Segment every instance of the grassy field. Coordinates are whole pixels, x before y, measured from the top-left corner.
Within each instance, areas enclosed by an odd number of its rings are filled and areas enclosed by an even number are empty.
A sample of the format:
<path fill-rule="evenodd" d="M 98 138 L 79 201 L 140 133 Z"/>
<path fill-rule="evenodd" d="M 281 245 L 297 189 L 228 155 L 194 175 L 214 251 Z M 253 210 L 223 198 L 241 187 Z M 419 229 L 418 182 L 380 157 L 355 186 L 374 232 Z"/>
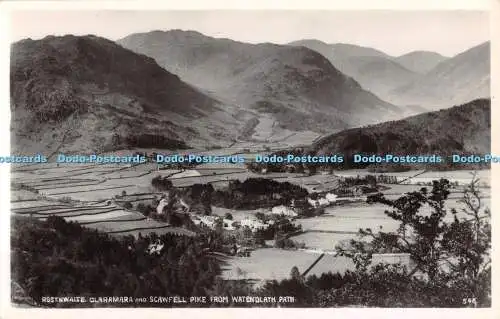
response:
<path fill-rule="evenodd" d="M 175 187 L 181 187 L 199 183 L 227 184 L 230 180 L 237 179 L 241 181 L 251 177 L 259 177 L 285 181 L 307 188 L 311 192 L 328 191 L 337 187 L 340 177 L 335 175 L 322 175 L 306 176 L 290 173 L 274 173 L 262 175 L 246 171 L 243 165 L 205 164 L 196 168 L 200 176 L 174 178 L 178 170 L 158 170 L 154 163 L 135 166 L 113 165 L 36 165 L 18 167 L 13 170 L 11 181 L 28 185 L 38 190 L 40 194 L 25 190 L 12 190 L 11 195 L 12 213 L 44 218 L 51 215 L 56 215 L 117 236 L 146 234 L 152 232 L 193 236 L 193 232 L 148 219 L 139 213 L 122 209 L 116 203 L 129 200 L 135 205 L 140 202 L 148 203 L 162 194 L 152 188 L 151 181 L 156 175 L 169 176 Z M 331 250 L 340 242 L 354 237 L 359 228 L 369 228 L 376 230 L 393 231 L 398 225 L 384 214 L 385 206 L 358 203 L 327 208 L 324 216 L 297 220 L 305 232 L 291 238 L 312 249 Z M 226 257 L 225 279 L 283 279 L 288 277 L 292 267 L 297 266 L 301 272 L 308 268 L 319 255 L 313 252 L 301 251 L 290 251 L 269 248 L 255 250 L 250 257 Z M 353 268 L 351 262 L 344 258 L 327 255 L 310 273 L 319 273 L 330 271 L 342 271 Z M 410 181 L 414 183 L 445 177 L 453 181 L 464 181 L 472 177 L 468 171 L 449 172 L 426 172 Z M 263 147 L 262 143 L 236 143 L 231 148 L 205 153 L 224 155 L 235 154 L 248 147 L 247 157 L 253 152 L 260 152 Z M 229 211 L 237 221 L 253 216 L 260 210 L 242 210 L 236 211 L 213 206 L 213 215 L 224 216 Z M 390 188 L 383 192 L 393 199 L 400 197 L 403 193 L 420 189 L 421 185 L 384 185 Z M 283 134 L 278 142 L 277 134 L 273 143 L 265 144 L 272 147 L 284 147 L 289 139 L 306 140 L 314 136 L 287 136 Z M 462 187 L 458 187 L 450 197 L 448 207 L 460 208 L 464 206 L 458 202 Z M 343 176 L 361 176 L 371 174 L 365 170 L 335 172 Z M 403 178 L 423 172 L 421 171 L 386 174 Z M 484 188 L 484 205 L 491 206 L 490 189 Z M 124 190 L 128 195 L 107 206 L 106 202 L 117 195 L 121 195 Z M 481 171 L 477 176 L 489 182 L 490 171 Z M 68 198 L 81 201 L 73 204 Z"/>
<path fill-rule="evenodd" d="M 379 216 L 363 216 L 363 210 L 369 210 L 366 208 L 352 208 L 352 214 L 345 213 L 341 216 L 331 215 L 297 220 L 297 223 L 299 223 L 304 231 L 312 230 L 313 231 L 338 232 L 357 232 L 361 228 L 370 228 L 374 230 L 394 231 L 399 224 L 388 218 L 383 214 L 384 208 L 378 208 Z"/>
<path fill-rule="evenodd" d="M 265 209 L 249 210 L 235 210 L 212 206 L 212 214 L 215 215 L 219 216 L 223 216 L 227 213 L 229 213 L 233 216 L 233 220 L 238 221 L 240 221 L 247 218 L 254 218 L 256 213 L 259 212 L 265 213 L 269 211 Z"/>
<path fill-rule="evenodd" d="M 158 194 L 151 191 L 151 179 L 158 175 L 169 176 L 179 170 L 168 170 L 156 171 L 156 166 L 147 165 L 142 166 L 129 167 L 125 165 L 101 165 L 97 166 L 71 165 L 49 166 L 45 169 L 40 169 L 39 165 L 19 167 L 20 171 L 14 172 L 13 181 L 34 187 L 40 193 L 24 190 L 14 190 L 11 194 L 12 206 L 11 210 L 13 214 L 31 215 L 36 218 L 44 219 L 51 215 L 63 217 L 69 221 L 74 221 L 91 228 L 96 228 L 117 235 L 129 234 L 136 235 L 140 232 L 146 234 L 153 231 L 159 233 L 173 232 L 182 234 L 182 230 L 174 229 L 166 224 L 147 219 L 140 213 L 124 210 L 114 204 L 107 205 L 105 202 L 124 191 L 128 194 L 137 194 L 125 198 L 132 201 L 151 200 Z M 193 235 L 187 231 L 186 235 Z"/>
<path fill-rule="evenodd" d="M 257 249 L 252 252 L 250 257 L 228 257 L 226 260 L 226 266 L 223 272 L 223 278 L 234 280 L 243 279 L 260 281 L 263 280 L 281 280 L 289 277 L 292 267 L 296 266 L 302 274 L 319 256 L 319 253 L 297 250 L 284 250 L 273 248 Z M 309 274 L 319 274 L 330 271 L 335 272 L 343 272 L 349 269 L 353 269 L 353 265 L 351 261 L 344 257 L 334 257 L 327 254 L 311 271 Z"/>
<path fill-rule="evenodd" d="M 313 232 L 307 232 L 290 238 L 300 243 L 302 242 L 305 243 L 308 248 L 313 249 L 317 249 L 325 251 L 333 251 L 335 246 L 341 242 L 351 240 L 354 236 L 351 234 L 337 234 L 329 233 L 317 232 L 311 231 Z"/>
<path fill-rule="evenodd" d="M 117 211 L 112 211 L 100 214 L 89 215 L 73 216 L 68 217 L 64 218 L 69 221 L 84 222 L 91 222 L 107 220 L 112 219 L 119 217 L 124 219 L 128 218 L 132 219 L 138 215 L 122 210 L 115 210 Z"/>

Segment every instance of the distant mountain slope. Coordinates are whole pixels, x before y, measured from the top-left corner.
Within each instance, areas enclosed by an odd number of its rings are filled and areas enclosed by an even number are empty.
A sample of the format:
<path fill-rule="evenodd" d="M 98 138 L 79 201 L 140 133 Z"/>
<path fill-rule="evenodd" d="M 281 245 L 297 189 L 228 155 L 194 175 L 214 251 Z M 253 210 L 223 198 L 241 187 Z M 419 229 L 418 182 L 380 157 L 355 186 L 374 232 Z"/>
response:
<path fill-rule="evenodd" d="M 184 141 L 197 137 L 197 132 L 188 127 L 190 122 L 216 111 L 218 103 L 180 80 L 177 76 L 165 71 L 152 59 L 125 49 L 110 40 L 94 36 L 68 36 L 59 37 L 49 36 L 37 41 L 29 39 L 14 43 L 11 47 L 11 73 L 12 145 L 13 151 L 30 152 L 76 151 L 85 153 L 131 147 L 181 147 Z"/>
<path fill-rule="evenodd" d="M 373 48 L 356 45 L 352 44 L 342 43 L 338 43 L 328 44 L 322 41 L 315 39 L 305 39 L 303 40 L 294 41 L 288 44 L 294 46 L 304 46 L 312 49 L 324 55 L 328 58 L 343 60 L 353 57 L 375 57 L 391 59 L 391 56 L 379 50 Z"/>
<path fill-rule="evenodd" d="M 417 73 L 426 73 L 435 67 L 441 62 L 442 62 L 448 58 L 435 52 L 425 51 L 414 51 L 395 58 L 394 60 L 407 69 Z"/>
<path fill-rule="evenodd" d="M 177 74 L 185 81 L 210 92 L 226 103 L 237 105 L 243 110 L 256 112 L 256 117 L 263 113 L 271 114 L 281 127 L 292 130 L 310 130 L 324 132 L 334 129 L 340 129 L 365 123 L 373 123 L 401 117 L 399 109 L 362 89 L 358 83 L 340 72 L 320 54 L 307 48 L 268 44 L 248 44 L 225 39 L 212 38 L 193 31 L 172 30 L 167 32 L 157 31 L 130 35 L 118 41 L 124 47 L 154 58 L 163 67 L 173 73 Z"/>
<path fill-rule="evenodd" d="M 447 155 L 453 152 L 486 154 L 490 152 L 491 130 L 490 99 L 478 99 L 462 105 L 438 111 L 421 114 L 404 119 L 360 128 L 350 129 L 325 137 L 315 143 L 312 147 L 313 152 L 317 154 L 330 154 L 341 153 L 348 154 L 359 153 L 380 154 L 389 153 L 405 155 L 410 154 L 438 154 Z"/>
<path fill-rule="evenodd" d="M 402 84 L 409 83 L 417 76 L 416 72 L 407 68 L 400 64 L 391 56 L 378 50 L 371 48 L 354 45 L 340 43 L 334 44 L 329 44 L 316 40 L 302 40 L 290 43 L 290 45 L 307 47 L 318 52 L 324 56 L 337 68 L 342 72 L 358 81 L 363 88 L 372 92 L 383 99 L 387 97 L 389 92 Z"/>
<path fill-rule="evenodd" d="M 478 98 L 490 97 L 490 42 L 485 42 L 453 57 L 445 60 L 439 64 L 427 73 L 417 78 L 412 82 L 401 86 L 391 92 L 392 97 L 391 101 L 395 103 L 406 104 L 414 104 L 423 105 L 437 109 L 451 105 L 463 103 Z"/>

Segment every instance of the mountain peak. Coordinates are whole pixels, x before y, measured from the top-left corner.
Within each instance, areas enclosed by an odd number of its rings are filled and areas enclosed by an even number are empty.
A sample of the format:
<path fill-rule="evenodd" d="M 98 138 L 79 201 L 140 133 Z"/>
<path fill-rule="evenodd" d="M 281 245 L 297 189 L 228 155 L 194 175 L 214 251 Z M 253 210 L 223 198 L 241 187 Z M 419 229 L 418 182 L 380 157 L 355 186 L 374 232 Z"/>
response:
<path fill-rule="evenodd" d="M 224 39 L 205 37 L 198 39 L 172 35 L 156 42 L 141 34 L 133 34 L 119 41 L 120 44 L 134 51 L 153 57 L 161 66 L 195 86 L 211 92 L 223 101 L 237 101 L 239 107 L 247 111 L 270 114 L 282 129 L 324 131 L 333 125 L 345 127 L 351 123 L 367 121 L 370 113 L 393 115 L 398 112 L 396 107 L 379 99 L 374 95 L 363 90 L 358 83 L 343 74 L 320 53 L 305 46 L 283 45 L 269 43 L 253 44 Z M 388 112 L 376 112 L 377 108 Z M 361 108 L 364 112 L 355 112 Z"/>
<path fill-rule="evenodd" d="M 478 98 L 486 98 L 490 96 L 490 53 L 489 40 L 464 51 L 450 58 L 443 60 L 426 73 L 420 76 L 413 81 L 397 88 L 392 93 L 393 97 L 392 101 L 396 103 L 415 104 L 435 108 L 441 108 L 451 104 L 458 104 Z"/>
<path fill-rule="evenodd" d="M 204 116 L 205 112 L 213 110 L 216 101 L 199 92 L 159 66 L 152 58 L 132 52 L 107 39 L 91 35 L 83 36 L 65 35 L 46 37 L 40 40 L 18 41 L 11 46 L 11 91 L 13 115 L 12 125 L 16 134 L 14 140 L 21 138 L 23 142 L 14 144 L 20 146 L 35 147 L 40 146 L 48 150 L 60 147 L 67 150 L 90 151 L 100 151 L 133 145 L 161 145 L 165 142 L 180 139 L 179 133 L 186 132 L 181 119 L 191 120 Z M 91 138 L 84 127 L 72 127 L 75 123 L 73 118 L 81 118 L 84 123 L 99 131 Z M 114 126 L 116 127 L 113 134 L 102 128 Z M 176 124 L 169 122 L 173 117 L 180 121 Z"/>
<path fill-rule="evenodd" d="M 440 63 L 448 58 L 438 53 L 430 51 L 418 50 L 420 51 L 413 51 L 400 56 L 395 58 L 395 61 L 407 68 L 415 72 L 423 74 L 430 71 Z"/>

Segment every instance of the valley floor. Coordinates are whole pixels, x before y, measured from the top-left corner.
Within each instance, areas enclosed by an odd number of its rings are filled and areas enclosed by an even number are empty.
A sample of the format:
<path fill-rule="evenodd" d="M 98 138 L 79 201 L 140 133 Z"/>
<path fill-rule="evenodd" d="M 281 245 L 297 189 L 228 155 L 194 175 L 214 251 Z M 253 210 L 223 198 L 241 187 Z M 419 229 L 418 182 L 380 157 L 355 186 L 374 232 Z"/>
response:
<path fill-rule="evenodd" d="M 48 164 L 13 166 L 11 176 L 14 187 L 11 193 L 11 213 L 43 219 L 55 215 L 110 234 L 123 235 L 155 232 L 159 234 L 168 233 L 191 236 L 196 234 L 184 228 L 175 227 L 146 217 L 134 209 L 125 209 L 120 203 L 120 196 L 126 195 L 128 200 L 134 204 L 158 198 L 162 195 L 151 186 L 151 178 L 161 175 L 169 178 L 175 187 L 183 187 L 198 183 L 212 183 L 215 188 L 235 179 L 242 181 L 250 177 L 261 177 L 294 183 L 314 192 L 334 190 L 342 176 L 360 176 L 371 174 L 364 170 L 343 171 L 332 175 L 319 175 L 307 176 L 291 173 L 275 173 L 260 175 L 250 172 L 242 165 L 203 165 L 179 175 L 181 171 L 175 169 L 161 170 L 154 164 L 149 163 L 137 165 L 104 165 Z M 296 223 L 302 225 L 302 231 L 291 238 L 305 244 L 306 249 L 288 250 L 265 248 L 254 250 L 249 257 L 226 256 L 223 277 L 227 279 L 248 279 L 256 281 L 287 278 L 293 265 L 304 271 L 324 252 L 333 252 L 335 245 L 355 237 L 360 227 L 392 231 L 398 225 L 384 214 L 385 206 L 367 204 L 357 199 L 349 203 L 329 207 L 322 216 L 297 219 Z M 387 189 L 383 191 L 389 198 L 397 198 L 406 192 L 419 189 L 425 184 L 437 178 L 446 178 L 459 184 L 450 196 L 447 203 L 449 209 L 464 207 L 459 201 L 464 184 L 471 181 L 471 171 L 459 171 L 433 172 L 414 171 L 386 174 L 406 179 L 402 184 L 385 185 Z M 353 267 L 349 260 L 329 254 L 311 270 L 311 275 L 329 271 L 344 271 Z M 213 214 L 223 216 L 230 212 L 235 220 L 242 220 L 265 210 L 235 210 L 213 207 Z M 478 171 L 485 206 L 490 208 L 490 170 Z M 249 144 L 227 149 L 216 150 L 220 154 L 251 154 L 260 150 Z"/>

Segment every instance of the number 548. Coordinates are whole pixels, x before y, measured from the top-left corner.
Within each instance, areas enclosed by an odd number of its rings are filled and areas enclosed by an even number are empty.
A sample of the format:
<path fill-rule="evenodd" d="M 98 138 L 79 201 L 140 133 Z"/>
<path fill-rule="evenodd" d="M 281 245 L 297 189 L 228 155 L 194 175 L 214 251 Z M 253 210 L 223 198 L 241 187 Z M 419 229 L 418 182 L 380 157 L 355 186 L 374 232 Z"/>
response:
<path fill-rule="evenodd" d="M 463 298 L 462 303 L 462 304 L 467 305 L 472 305 L 476 306 L 477 305 L 477 301 L 476 298 Z"/>

